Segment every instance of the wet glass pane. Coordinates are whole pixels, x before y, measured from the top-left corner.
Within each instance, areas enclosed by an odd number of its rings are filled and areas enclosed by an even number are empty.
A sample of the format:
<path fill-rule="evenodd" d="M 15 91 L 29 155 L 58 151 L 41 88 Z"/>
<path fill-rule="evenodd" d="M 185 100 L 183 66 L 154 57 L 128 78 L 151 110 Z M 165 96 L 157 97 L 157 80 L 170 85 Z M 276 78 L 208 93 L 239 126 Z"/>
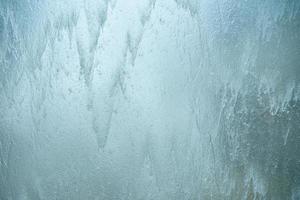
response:
<path fill-rule="evenodd" d="M 0 0 L 0 200 L 300 200 L 300 0 L 90 0 Z"/>

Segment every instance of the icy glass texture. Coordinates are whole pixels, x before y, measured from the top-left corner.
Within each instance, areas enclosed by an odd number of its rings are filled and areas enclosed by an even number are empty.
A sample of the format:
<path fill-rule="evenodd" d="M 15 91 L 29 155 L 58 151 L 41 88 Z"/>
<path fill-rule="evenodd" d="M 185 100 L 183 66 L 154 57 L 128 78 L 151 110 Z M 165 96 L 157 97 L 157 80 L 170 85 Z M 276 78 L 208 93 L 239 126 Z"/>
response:
<path fill-rule="evenodd" d="M 0 200 L 300 200 L 300 0 L 0 0 Z"/>

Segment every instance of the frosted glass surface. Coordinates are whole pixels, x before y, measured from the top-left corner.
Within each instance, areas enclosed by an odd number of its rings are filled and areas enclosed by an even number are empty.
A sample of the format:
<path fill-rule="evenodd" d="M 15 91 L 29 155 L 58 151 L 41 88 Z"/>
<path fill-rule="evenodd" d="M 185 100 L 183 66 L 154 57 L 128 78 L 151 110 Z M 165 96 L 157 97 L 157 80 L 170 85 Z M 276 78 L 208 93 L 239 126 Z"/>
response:
<path fill-rule="evenodd" d="M 0 200 L 300 200 L 300 0 L 0 0 Z"/>

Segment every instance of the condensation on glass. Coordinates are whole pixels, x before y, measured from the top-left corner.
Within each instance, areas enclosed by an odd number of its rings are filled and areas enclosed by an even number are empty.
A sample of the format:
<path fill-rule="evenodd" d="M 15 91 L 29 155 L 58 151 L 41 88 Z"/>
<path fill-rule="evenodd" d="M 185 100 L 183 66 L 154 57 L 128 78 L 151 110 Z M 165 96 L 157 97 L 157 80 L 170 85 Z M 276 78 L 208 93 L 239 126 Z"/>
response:
<path fill-rule="evenodd" d="M 300 200 L 300 0 L 94 0 L 0 0 L 0 200 L 265 200 Z"/>

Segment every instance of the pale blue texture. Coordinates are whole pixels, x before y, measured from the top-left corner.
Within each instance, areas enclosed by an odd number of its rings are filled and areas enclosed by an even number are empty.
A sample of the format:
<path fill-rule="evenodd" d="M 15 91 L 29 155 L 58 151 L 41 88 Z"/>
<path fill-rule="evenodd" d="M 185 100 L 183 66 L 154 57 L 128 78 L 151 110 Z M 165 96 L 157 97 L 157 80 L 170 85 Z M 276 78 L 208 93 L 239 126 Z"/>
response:
<path fill-rule="evenodd" d="M 0 0 L 0 200 L 300 200 L 300 0 Z"/>

